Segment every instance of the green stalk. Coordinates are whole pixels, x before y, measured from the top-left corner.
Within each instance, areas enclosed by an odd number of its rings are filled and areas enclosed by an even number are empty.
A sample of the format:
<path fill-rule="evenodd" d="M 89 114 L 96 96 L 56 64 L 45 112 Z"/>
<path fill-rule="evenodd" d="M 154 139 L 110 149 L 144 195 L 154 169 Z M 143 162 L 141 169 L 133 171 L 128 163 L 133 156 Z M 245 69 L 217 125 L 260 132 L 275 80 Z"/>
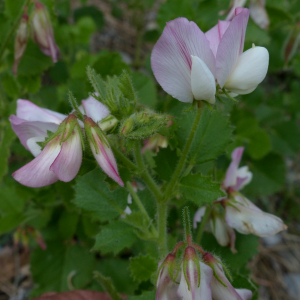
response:
<path fill-rule="evenodd" d="M 141 152 L 139 142 L 136 142 L 134 148 L 134 152 L 136 161 L 139 169 L 141 173 L 141 177 L 152 192 L 156 198 L 158 202 L 160 202 L 162 198 L 162 193 L 160 189 L 155 182 L 148 172 L 147 168 L 144 164 L 144 163 Z"/>
<path fill-rule="evenodd" d="M 205 227 L 206 224 L 209 218 L 212 208 L 211 206 L 207 205 L 206 208 L 205 213 L 201 221 L 197 235 L 195 241 L 198 244 L 200 244 L 201 240 Z"/>
<path fill-rule="evenodd" d="M 31 0 L 24 0 L 24 1 L 19 14 L 15 20 L 15 21 L 11 27 L 9 32 L 6 37 L 2 43 L 2 44 L 0 48 L 0 61 L 2 58 L 2 56 L 7 45 L 13 35 L 18 27 L 19 24 L 22 17 L 24 13 L 24 8 L 30 4 Z"/>
<path fill-rule="evenodd" d="M 163 202 L 158 202 L 158 245 L 161 258 L 165 257 L 167 254 L 167 207 L 167 203 Z"/>
<path fill-rule="evenodd" d="M 151 224 L 151 229 L 154 235 L 157 236 L 158 234 L 156 228 L 154 227 L 150 217 L 149 216 L 143 204 L 137 194 L 134 190 L 131 183 L 128 181 L 126 184 L 129 191 L 133 199 L 137 205 L 139 209 L 143 214 L 147 220 L 147 223 L 150 224 Z"/>
<path fill-rule="evenodd" d="M 115 155 L 124 165 L 124 166 L 133 171 L 137 171 L 138 169 L 138 167 L 129 159 L 120 151 L 114 146 L 112 144 L 111 147 Z"/>
<path fill-rule="evenodd" d="M 164 201 L 167 201 L 171 196 L 174 188 L 182 172 L 186 162 L 190 149 L 193 140 L 196 133 L 202 110 L 201 108 L 203 104 L 200 101 L 197 106 L 197 111 L 195 119 L 191 130 L 184 148 L 180 159 L 171 179 L 169 183 L 166 188 L 164 195 Z"/>

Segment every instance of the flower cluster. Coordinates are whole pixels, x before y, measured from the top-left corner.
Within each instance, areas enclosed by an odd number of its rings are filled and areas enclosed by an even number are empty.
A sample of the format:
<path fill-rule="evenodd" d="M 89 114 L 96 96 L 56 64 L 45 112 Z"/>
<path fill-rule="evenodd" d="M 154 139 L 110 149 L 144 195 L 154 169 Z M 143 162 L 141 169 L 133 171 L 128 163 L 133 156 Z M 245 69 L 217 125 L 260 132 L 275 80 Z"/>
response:
<path fill-rule="evenodd" d="M 226 275 L 226 268 L 220 259 L 205 251 L 199 246 L 192 243 L 189 235 L 187 238 L 188 244 L 184 252 L 183 258 L 178 266 L 176 255 L 178 249 L 184 245 L 183 241 L 176 245 L 172 253 L 169 254 L 159 267 L 158 272 L 156 300 L 179 300 L 183 299 L 194 300 L 199 299 L 212 300 L 246 300 L 252 298 L 252 291 L 245 289 L 235 289 L 231 284 Z M 198 255 L 197 250 L 201 255 L 201 260 Z"/>
<path fill-rule="evenodd" d="M 232 21 L 219 21 L 217 25 L 204 34 L 194 22 L 191 22 L 184 18 L 178 18 L 172 21 L 168 22 L 160 38 L 154 47 L 151 57 L 151 63 L 154 74 L 157 80 L 164 90 L 175 98 L 183 102 L 191 102 L 194 100 L 205 100 L 211 104 L 215 104 L 215 97 L 219 94 L 229 95 L 233 97 L 239 94 L 247 94 L 253 91 L 257 86 L 265 77 L 267 72 L 269 61 L 269 55 L 267 49 L 263 47 L 253 47 L 247 51 L 243 52 L 246 29 L 249 16 L 249 10 L 245 8 L 235 8 L 235 16 Z"/>
<path fill-rule="evenodd" d="M 84 115 L 84 122 L 78 120 L 75 112 L 68 116 L 46 109 L 37 106 L 30 101 L 18 99 L 17 104 L 17 113 L 9 118 L 13 129 L 19 138 L 24 147 L 32 153 L 35 157 L 32 161 L 13 173 L 13 177 L 22 184 L 31 187 L 40 187 L 49 185 L 59 180 L 67 182 L 75 178 L 80 168 L 82 160 L 82 150 L 84 146 L 83 138 L 86 137 L 90 146 L 92 153 L 104 172 L 120 185 L 124 185 L 118 173 L 117 164 L 107 138 L 101 127 L 101 120 L 109 116 L 109 110 L 103 104 L 91 97 L 86 100 L 82 100 L 82 104 L 79 108 Z"/>
<path fill-rule="evenodd" d="M 280 218 L 268 213 L 265 213 L 239 192 L 242 188 L 250 182 L 252 178 L 252 173 L 249 171 L 247 166 L 239 167 L 244 149 L 243 147 L 238 147 L 231 153 L 232 161 L 227 170 L 225 179 L 223 183 L 223 187 L 228 196 L 223 199 L 218 199 L 213 205 L 210 215 L 207 229 L 213 233 L 220 245 L 225 246 L 230 245 L 231 251 L 236 252 L 234 245 L 235 241 L 235 234 L 234 229 L 243 234 L 253 234 L 260 237 L 270 236 L 287 229 L 287 227 Z M 198 221 L 200 222 L 207 208 L 206 207 L 202 207 L 195 213 L 193 225 L 196 229 Z M 220 205 L 224 208 L 223 212 L 220 211 Z"/>
<path fill-rule="evenodd" d="M 55 41 L 53 30 L 49 14 L 47 10 L 43 4 L 39 2 L 36 2 L 34 11 L 30 17 L 26 13 L 23 15 L 18 28 L 15 40 L 14 52 L 14 56 L 13 73 L 17 75 L 18 66 L 25 51 L 27 45 L 27 41 L 30 33 L 30 28 L 32 28 L 33 36 L 34 41 L 40 48 L 43 53 L 48 56 L 52 57 L 53 63 L 57 62 L 59 55 L 59 49 Z M 24 9 L 27 11 L 27 8 Z"/>

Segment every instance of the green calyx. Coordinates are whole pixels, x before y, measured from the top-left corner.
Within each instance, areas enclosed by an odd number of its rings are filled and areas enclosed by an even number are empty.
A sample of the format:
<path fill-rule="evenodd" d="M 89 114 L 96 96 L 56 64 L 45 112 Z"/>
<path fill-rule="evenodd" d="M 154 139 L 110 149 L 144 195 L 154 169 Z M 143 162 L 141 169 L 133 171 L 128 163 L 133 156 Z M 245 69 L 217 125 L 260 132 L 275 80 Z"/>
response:
<path fill-rule="evenodd" d="M 108 116 L 104 118 L 100 121 L 99 120 L 98 124 L 102 131 L 107 132 L 113 132 L 117 126 L 119 122 L 119 120 L 112 115 L 108 115 Z"/>
<path fill-rule="evenodd" d="M 120 128 L 120 134 L 129 139 L 145 139 L 150 137 L 159 132 L 160 129 L 167 125 L 169 118 L 168 116 L 155 113 L 151 111 L 142 111 L 133 114 L 126 119 L 125 120 Z"/>

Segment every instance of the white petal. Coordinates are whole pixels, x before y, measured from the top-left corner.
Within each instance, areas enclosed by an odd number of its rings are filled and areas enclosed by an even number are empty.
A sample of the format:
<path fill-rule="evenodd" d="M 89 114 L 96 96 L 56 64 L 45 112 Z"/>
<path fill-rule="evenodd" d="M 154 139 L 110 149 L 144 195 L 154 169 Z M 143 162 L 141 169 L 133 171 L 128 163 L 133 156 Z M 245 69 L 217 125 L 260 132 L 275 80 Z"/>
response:
<path fill-rule="evenodd" d="M 252 296 L 252 291 L 251 291 L 247 289 L 235 289 L 237 293 L 238 293 L 242 300 L 247 300 L 251 298 Z"/>
<path fill-rule="evenodd" d="M 84 100 L 82 100 L 82 105 L 88 117 L 92 118 L 95 123 L 96 121 L 96 123 L 106 117 L 110 112 L 108 108 L 102 103 L 94 98 L 95 97 L 90 96 L 88 99 Z"/>
<path fill-rule="evenodd" d="M 248 206 L 237 203 L 233 203 L 236 208 L 230 206 L 226 206 L 226 221 L 229 226 L 235 229 L 239 232 L 243 234 L 253 234 L 257 236 L 264 237 L 268 236 L 273 235 L 281 231 L 286 229 L 287 227 L 280 218 L 276 217 L 276 216 L 262 211 L 251 202 L 252 201 L 247 200 L 247 203 L 252 204 Z"/>
<path fill-rule="evenodd" d="M 41 146 L 36 143 L 39 142 L 43 142 L 45 139 L 45 137 L 32 137 L 27 140 L 27 146 L 29 150 L 35 157 L 39 155 L 42 152 L 41 147 Z"/>
<path fill-rule="evenodd" d="M 212 231 L 216 239 L 221 246 L 226 246 L 230 244 L 230 237 L 229 233 L 227 229 L 228 225 L 225 222 L 225 220 L 223 220 L 219 217 L 217 216 L 213 219 L 215 220 L 210 220 L 210 225 L 212 229 Z"/>
<path fill-rule="evenodd" d="M 206 65 L 200 58 L 196 56 L 192 56 L 191 82 L 192 92 L 196 100 L 205 100 L 212 104 L 216 103 L 215 102 L 215 96 L 216 88 L 215 79 L 213 75 L 209 69 Z"/>
<path fill-rule="evenodd" d="M 206 209 L 206 207 L 201 207 L 203 208 L 198 209 L 195 214 L 193 220 L 193 228 L 197 228 L 197 223 L 200 223 L 203 216 L 204 216 Z"/>
<path fill-rule="evenodd" d="M 269 62 L 269 54 L 267 49 L 263 47 L 254 47 L 241 54 L 234 69 L 225 84 L 225 88 L 230 91 L 236 93 L 242 94 L 249 93 L 255 89 L 258 84 L 262 82 L 265 77 L 267 73 Z"/>

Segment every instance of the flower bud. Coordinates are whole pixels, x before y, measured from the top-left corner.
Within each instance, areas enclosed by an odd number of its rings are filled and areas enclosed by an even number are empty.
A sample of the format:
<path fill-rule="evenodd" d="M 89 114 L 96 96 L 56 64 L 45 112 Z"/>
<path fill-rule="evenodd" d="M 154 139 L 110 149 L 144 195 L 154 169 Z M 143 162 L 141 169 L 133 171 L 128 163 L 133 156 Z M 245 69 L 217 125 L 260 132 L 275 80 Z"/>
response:
<path fill-rule="evenodd" d="M 117 118 L 116 118 L 112 115 L 108 115 L 108 116 L 104 118 L 100 121 L 98 123 L 101 130 L 105 132 L 109 132 L 113 130 L 117 126 L 118 122 L 119 122 Z"/>
<path fill-rule="evenodd" d="M 17 75 L 17 69 L 23 55 L 25 51 L 27 45 L 28 33 L 28 15 L 24 14 L 20 22 L 17 32 L 15 40 L 14 49 L 14 61 L 12 70 L 15 76 Z"/>
<path fill-rule="evenodd" d="M 190 246 L 185 249 L 184 259 L 183 257 L 181 274 L 181 278 L 178 290 L 178 294 L 181 299 L 187 299 L 191 300 L 202 299 L 211 299 L 211 288 L 210 286 L 212 278 L 212 272 L 211 268 L 202 263 L 199 259 L 194 248 Z"/>
<path fill-rule="evenodd" d="M 49 15 L 43 4 L 36 2 L 35 7 L 32 18 L 32 23 L 34 35 L 34 39 L 44 54 L 52 57 L 54 63 L 57 62 L 59 54 L 59 50 L 54 38 L 54 35 L 52 26 Z"/>
<path fill-rule="evenodd" d="M 142 124 L 146 124 L 150 122 L 150 119 L 147 113 L 145 112 L 140 112 L 142 113 L 138 113 L 136 116 L 136 119 L 138 123 Z"/>
<path fill-rule="evenodd" d="M 131 117 L 124 121 L 122 128 L 121 126 L 121 128 L 120 132 L 125 136 L 133 131 L 134 125 L 134 119 Z"/>
<path fill-rule="evenodd" d="M 105 135 L 97 124 L 90 118 L 86 117 L 84 121 L 84 126 L 88 141 L 93 154 L 98 163 L 104 172 L 121 186 L 122 186 L 123 188 L 124 184 L 119 175 L 118 172 L 117 164 L 112 151 L 110 147 L 107 139 Z"/>

